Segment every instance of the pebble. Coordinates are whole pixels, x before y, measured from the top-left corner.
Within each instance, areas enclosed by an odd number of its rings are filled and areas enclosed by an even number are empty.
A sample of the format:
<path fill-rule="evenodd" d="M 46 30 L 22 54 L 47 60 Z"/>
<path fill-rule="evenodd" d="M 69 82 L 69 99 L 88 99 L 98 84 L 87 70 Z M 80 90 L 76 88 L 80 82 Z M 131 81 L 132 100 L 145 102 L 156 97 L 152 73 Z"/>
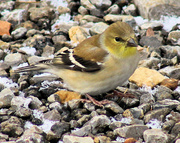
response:
<path fill-rule="evenodd" d="M 69 36 L 71 41 L 75 44 L 77 44 L 81 42 L 86 39 L 89 35 L 89 33 L 85 30 L 87 29 L 77 26 L 75 26 L 69 29 Z"/>
<path fill-rule="evenodd" d="M 2 18 L 2 20 L 5 20 L 6 22 L 6 20 L 14 25 L 18 24 L 19 23 L 23 23 L 21 22 L 27 21 L 27 19 L 28 11 L 24 9 L 17 9 L 10 11 L 10 12 L 5 14 Z"/>
<path fill-rule="evenodd" d="M 46 142 L 46 140 L 44 136 L 44 132 L 35 125 L 34 125 L 30 128 L 25 130 L 22 136 L 19 138 L 18 139 L 16 142 L 24 142 L 24 141 L 28 142 L 32 142 L 32 140 L 38 142 Z"/>
<path fill-rule="evenodd" d="M 156 142 L 167 143 L 168 141 L 168 136 L 160 129 L 149 129 L 145 131 L 144 131 L 143 135 L 145 142 Z"/>
<path fill-rule="evenodd" d="M 99 22 L 95 24 L 89 29 L 90 34 L 93 35 L 100 34 L 106 30 L 106 29 L 110 26 L 103 22 Z"/>
<path fill-rule="evenodd" d="M 165 78 L 165 77 L 158 72 L 154 70 L 146 68 L 141 67 L 137 69 L 136 70 L 133 75 L 129 78 L 129 82 L 130 81 L 137 84 L 140 88 L 141 87 L 145 85 L 146 86 L 152 87 L 151 88 L 157 85 L 162 82 Z"/>
<path fill-rule="evenodd" d="M 60 112 L 59 114 L 58 110 L 54 109 L 45 113 L 44 114 L 44 118 L 49 120 L 56 121 L 60 121 L 61 117 Z"/>
<path fill-rule="evenodd" d="M 46 19 L 46 18 L 51 20 L 53 17 L 54 12 L 53 9 L 52 9 L 49 7 L 41 7 L 39 8 L 33 7 L 31 8 L 27 11 L 31 14 L 29 14 L 31 20 L 35 22 L 37 22 L 41 19 L 44 18 Z"/>
<path fill-rule="evenodd" d="M 27 30 L 27 29 L 23 27 L 21 27 L 13 31 L 12 32 L 11 34 L 14 39 L 14 40 L 23 39 L 26 34 Z"/>
<path fill-rule="evenodd" d="M 51 128 L 52 132 L 56 134 L 55 135 L 59 137 L 60 138 L 61 137 L 63 133 L 68 132 L 70 128 L 70 124 L 66 122 L 57 122 L 59 123 L 55 123 Z"/>
<path fill-rule="evenodd" d="M 1 122 L 1 132 L 6 134 L 12 137 L 18 137 L 22 134 L 24 130 L 23 130 L 21 121 L 16 117 L 15 116 L 11 116 L 9 119 L 3 122 Z"/>
<path fill-rule="evenodd" d="M 160 16 L 164 16 L 168 13 L 170 15 L 178 15 L 176 16 L 180 15 L 179 10 L 178 12 L 179 6 L 179 1 L 174 0 L 170 2 L 168 1 L 161 0 L 156 3 L 153 2 L 155 1 L 141 0 L 135 0 L 134 3 L 137 7 L 139 10 L 141 16 L 147 19 L 153 19 L 158 20 L 162 17 Z M 173 2 L 173 6 L 172 4 Z"/>
<path fill-rule="evenodd" d="M 163 109 L 158 109 L 147 112 L 144 117 L 144 122 L 146 123 L 153 119 L 156 119 L 160 121 L 163 121 L 165 116 L 170 113 L 171 109 L 167 108 L 161 108 Z"/>
<path fill-rule="evenodd" d="M 0 19 L 0 34 L 1 36 L 6 35 L 10 35 L 9 30 L 10 32 L 11 25 L 12 24 L 6 21 L 1 21 Z"/>
<path fill-rule="evenodd" d="M 148 22 L 144 23 L 139 27 L 143 30 L 147 30 L 148 28 L 152 28 L 154 30 L 161 30 L 163 28 L 163 24 L 159 22 Z"/>
<path fill-rule="evenodd" d="M 118 5 L 116 4 L 114 4 L 106 10 L 105 13 L 110 14 L 119 14 L 120 13 L 120 9 Z"/>
<path fill-rule="evenodd" d="M 93 139 L 90 137 L 80 137 L 69 135 L 65 135 L 63 138 L 63 142 L 72 143 L 80 142 L 78 143 L 83 142 L 90 143 L 94 143 Z"/>
<path fill-rule="evenodd" d="M 144 125 L 129 125 L 131 126 L 127 126 L 119 128 L 118 128 L 113 131 L 115 135 L 116 135 L 127 138 L 130 137 L 132 137 L 136 139 L 142 138 L 143 136 L 144 131 L 148 129 L 148 127 Z"/>
<path fill-rule="evenodd" d="M 107 142 L 117 143 L 122 142 L 151 142 L 151 137 L 158 142 L 157 137 L 166 142 L 178 142 L 179 132 L 180 107 L 179 86 L 180 73 L 179 70 L 180 48 L 179 39 L 179 25 L 174 19 L 174 27 L 167 30 L 167 26 L 166 22 L 147 22 L 147 20 L 138 20 L 142 16 L 148 18 L 148 20 L 158 18 L 167 10 L 170 15 L 173 13 L 178 14 L 179 5 L 178 1 L 173 1 L 173 6 L 168 2 L 161 1 L 162 6 L 158 4 L 157 0 L 150 2 L 146 0 L 130 2 L 126 0 L 117 0 L 113 1 L 109 0 L 104 1 L 100 0 L 91 0 L 69 1 L 58 6 L 52 2 L 38 2 L 32 0 L 28 3 L 21 0 L 17 0 L 16 3 L 12 0 L 9 1 L 1 0 L 0 4 L 1 16 L 0 20 L 7 23 L 6 33 L 0 37 L 0 127 L 0 142 L 32 142 L 32 140 L 36 142 L 98 142 L 102 143 Z M 72 48 L 81 41 L 93 35 L 102 33 L 109 25 L 116 21 L 121 21 L 129 23 L 134 29 L 140 45 L 144 47 L 146 55 L 141 53 L 141 60 L 139 67 L 149 69 L 149 74 L 140 73 L 137 79 L 144 77 L 140 83 L 130 81 L 117 90 L 124 92 L 127 88 L 129 93 L 135 97 L 133 98 L 124 97 L 116 99 L 102 107 L 99 107 L 90 102 L 84 102 L 83 97 L 78 93 L 67 91 L 64 88 L 59 77 L 52 75 L 38 75 L 34 76 L 35 72 L 31 73 L 13 74 L 12 69 L 22 63 L 26 62 L 30 65 L 52 57 L 61 51 L 63 47 Z M 10 88 L 1 78 L 6 77 L 12 80 L 16 85 Z M 21 49 L 29 49 L 25 47 L 35 48 L 34 53 L 32 53 Z M 104 95 L 97 97 L 97 100 L 103 100 Z M 158 128 L 158 133 L 155 135 L 154 127 Z M 152 135 L 145 131 L 153 131 Z M 143 84 L 151 85 L 152 89 Z M 158 74 L 155 78 L 154 70 Z M 71 43 L 75 39 L 76 43 Z M 152 75 L 154 78 L 150 79 Z"/>
<path fill-rule="evenodd" d="M 10 90 L 12 89 L 6 88 L 4 89 L 0 92 L 0 108 L 9 107 L 10 107 L 11 103 L 11 101 L 13 98 L 14 97 L 15 97 L 14 93 Z"/>
<path fill-rule="evenodd" d="M 137 16 L 136 7 L 134 4 L 131 4 L 129 5 L 125 8 L 123 9 L 126 14 L 128 15 Z"/>

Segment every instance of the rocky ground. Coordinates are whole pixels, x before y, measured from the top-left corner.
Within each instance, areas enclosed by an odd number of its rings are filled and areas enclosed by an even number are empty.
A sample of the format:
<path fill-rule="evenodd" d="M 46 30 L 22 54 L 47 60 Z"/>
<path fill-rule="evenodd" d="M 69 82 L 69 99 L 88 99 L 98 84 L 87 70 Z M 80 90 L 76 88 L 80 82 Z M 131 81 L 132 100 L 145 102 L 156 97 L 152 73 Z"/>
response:
<path fill-rule="evenodd" d="M 0 143 L 21 143 L 62 143 L 110 143 L 135 143 L 180 143 L 180 83 L 179 85 L 180 73 L 180 1 L 174 0 L 169 3 L 163 0 L 154 1 L 144 0 L 107 0 L 103 1 L 99 0 L 47 0 L 42 1 L 30 0 L 26 1 L 16 0 L 0 0 L 0 91 Z M 124 86 L 116 89 L 124 92 L 127 88 L 129 93 L 135 96 L 134 98 L 106 97 L 113 102 L 102 107 L 99 107 L 91 103 L 86 102 L 82 102 L 83 95 L 68 91 L 63 88 L 61 79 L 54 75 L 37 73 L 15 74 L 13 70 L 26 65 L 35 63 L 42 59 L 51 58 L 63 47 L 71 48 L 88 37 L 103 32 L 108 26 L 108 25 L 116 21 L 123 21 L 129 23 L 135 31 L 139 41 L 139 45 L 145 48 L 148 54 L 148 58 L 140 60 L 139 67 Z M 106 95 L 110 95 L 114 92 L 110 92 L 104 95 L 100 95 L 96 98 L 100 100 L 104 99 Z"/>

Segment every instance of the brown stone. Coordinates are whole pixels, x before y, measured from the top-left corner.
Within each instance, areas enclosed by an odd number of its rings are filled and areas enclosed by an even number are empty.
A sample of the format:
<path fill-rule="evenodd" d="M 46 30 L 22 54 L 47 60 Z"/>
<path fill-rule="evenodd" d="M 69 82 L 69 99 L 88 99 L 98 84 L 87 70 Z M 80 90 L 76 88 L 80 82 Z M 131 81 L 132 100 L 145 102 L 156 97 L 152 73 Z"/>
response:
<path fill-rule="evenodd" d="M 80 99 L 81 97 L 81 95 L 79 93 L 67 91 L 66 90 L 62 90 L 55 93 L 56 94 L 60 97 L 61 103 L 64 103 L 74 99 Z"/>
<path fill-rule="evenodd" d="M 172 79 L 164 79 L 160 84 L 160 85 L 165 86 L 173 90 L 175 90 L 177 87 L 178 85 L 178 81 L 180 80 L 174 79 L 170 78 Z"/>
<path fill-rule="evenodd" d="M 1 21 L 0 19 L 0 35 L 4 35 L 5 34 L 10 35 L 10 33 L 9 32 L 11 27 L 11 23 L 10 23 L 6 21 Z"/>
<path fill-rule="evenodd" d="M 137 84 L 140 87 L 145 86 L 143 85 L 147 86 L 151 87 L 151 88 L 157 85 L 162 82 L 165 78 L 163 75 L 158 72 L 158 71 L 142 67 L 141 67 L 137 69 L 136 70 L 133 75 L 129 78 L 129 82 L 130 81 Z"/>
<path fill-rule="evenodd" d="M 71 40 L 74 44 L 77 44 L 81 42 L 86 39 L 89 35 L 89 33 L 83 28 L 79 26 L 73 26 L 69 31 L 69 36 Z"/>

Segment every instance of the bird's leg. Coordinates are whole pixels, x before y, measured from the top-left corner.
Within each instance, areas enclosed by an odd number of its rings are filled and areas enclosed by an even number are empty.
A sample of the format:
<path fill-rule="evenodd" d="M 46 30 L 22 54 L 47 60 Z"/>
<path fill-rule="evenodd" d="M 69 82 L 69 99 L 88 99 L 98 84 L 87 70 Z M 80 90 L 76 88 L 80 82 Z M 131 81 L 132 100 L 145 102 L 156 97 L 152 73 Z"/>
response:
<path fill-rule="evenodd" d="M 100 107 L 104 107 L 105 104 L 107 104 L 111 103 L 111 101 L 104 99 L 106 100 L 98 101 L 92 97 L 88 94 L 86 94 L 86 97 L 90 100 L 84 99 L 83 98 L 83 102 L 91 102 L 95 105 Z"/>
<path fill-rule="evenodd" d="M 126 89 L 124 92 L 119 92 L 121 91 L 114 90 L 112 94 L 107 95 L 106 97 L 112 97 L 117 96 L 123 98 L 121 97 L 131 98 L 135 98 L 135 96 L 129 93 L 128 94 Z"/>

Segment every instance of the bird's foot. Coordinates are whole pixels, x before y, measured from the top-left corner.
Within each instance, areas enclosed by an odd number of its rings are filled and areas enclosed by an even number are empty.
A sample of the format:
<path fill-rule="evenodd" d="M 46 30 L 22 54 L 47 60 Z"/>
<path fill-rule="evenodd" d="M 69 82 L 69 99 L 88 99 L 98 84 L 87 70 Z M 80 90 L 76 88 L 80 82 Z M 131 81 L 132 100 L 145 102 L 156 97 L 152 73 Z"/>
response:
<path fill-rule="evenodd" d="M 128 98 L 135 98 L 135 96 L 133 94 L 129 93 L 126 92 L 128 91 L 122 92 L 115 90 L 114 90 L 112 94 L 106 95 L 106 98 L 112 97 L 113 98 L 115 96 L 123 98 L 123 97 Z"/>
<path fill-rule="evenodd" d="M 87 93 L 86 96 L 88 99 L 82 99 L 82 102 L 86 102 L 90 103 L 91 102 L 95 105 L 100 107 L 104 107 L 104 105 L 109 104 L 112 102 L 106 99 L 101 101 L 98 101 L 89 95 Z"/>

